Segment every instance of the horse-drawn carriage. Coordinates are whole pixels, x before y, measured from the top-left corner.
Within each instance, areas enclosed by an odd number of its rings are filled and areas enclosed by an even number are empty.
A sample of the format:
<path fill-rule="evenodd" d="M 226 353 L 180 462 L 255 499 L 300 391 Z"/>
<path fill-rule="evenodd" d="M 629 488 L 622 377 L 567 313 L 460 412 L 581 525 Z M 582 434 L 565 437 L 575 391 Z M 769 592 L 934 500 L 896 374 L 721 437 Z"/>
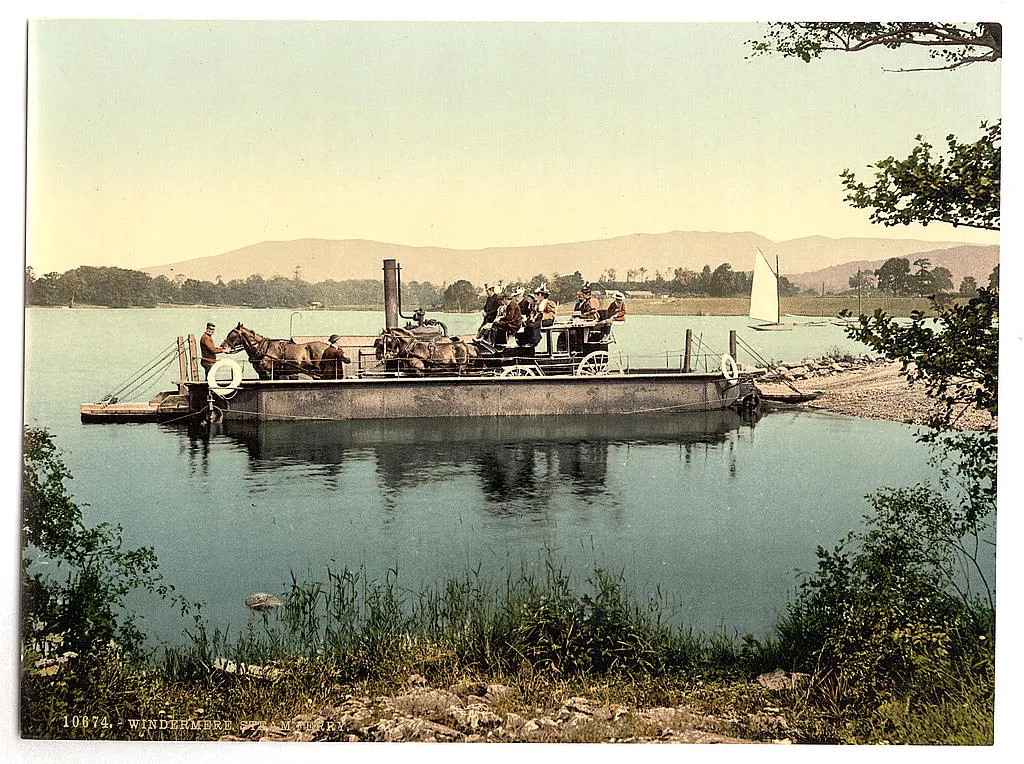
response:
<path fill-rule="evenodd" d="M 484 339 L 449 336 L 436 326 L 424 325 L 387 329 L 358 348 L 349 348 L 355 358 L 349 359 L 341 349 L 322 341 L 301 342 L 268 339 L 239 323 L 227 336 L 222 345 L 236 351 L 244 350 L 260 379 L 339 379 L 347 377 L 451 376 L 533 376 L 602 374 L 619 369 L 608 349 L 614 341 L 610 322 L 572 320 L 540 328 L 538 344 L 532 346 L 521 336 L 501 346 L 494 346 Z"/>
<path fill-rule="evenodd" d="M 533 376 L 602 374 L 617 368 L 608 349 L 614 340 L 609 322 L 573 320 L 540 328 L 538 341 L 535 345 L 527 343 L 523 334 L 504 345 L 496 346 L 482 338 L 447 337 L 437 333 L 400 329 L 385 330 L 375 341 L 375 358 L 377 366 L 363 374 L 375 376 L 400 376 L 407 375 L 432 376 Z"/>

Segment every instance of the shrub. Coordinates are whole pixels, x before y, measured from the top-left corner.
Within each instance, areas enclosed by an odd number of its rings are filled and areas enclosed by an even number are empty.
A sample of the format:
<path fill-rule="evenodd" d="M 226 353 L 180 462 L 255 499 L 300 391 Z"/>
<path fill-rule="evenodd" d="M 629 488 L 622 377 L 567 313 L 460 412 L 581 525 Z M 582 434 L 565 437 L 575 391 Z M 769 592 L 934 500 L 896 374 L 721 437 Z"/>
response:
<path fill-rule="evenodd" d="M 67 713 L 82 713 L 84 698 L 95 703 L 97 672 L 106 672 L 114 655 L 118 663 L 139 660 L 144 637 L 124 603 L 129 593 L 140 588 L 165 598 L 172 588 L 162 584 L 152 548 L 123 549 L 120 527 L 103 524 L 90 528 L 83 525 L 81 508 L 73 501 L 64 484 L 71 477 L 49 433 L 45 429 L 24 428 L 22 544 L 22 613 L 23 687 L 22 708 L 23 730 L 26 734 L 52 734 L 51 722 Z M 33 553 L 49 562 L 46 575 L 33 567 Z"/>

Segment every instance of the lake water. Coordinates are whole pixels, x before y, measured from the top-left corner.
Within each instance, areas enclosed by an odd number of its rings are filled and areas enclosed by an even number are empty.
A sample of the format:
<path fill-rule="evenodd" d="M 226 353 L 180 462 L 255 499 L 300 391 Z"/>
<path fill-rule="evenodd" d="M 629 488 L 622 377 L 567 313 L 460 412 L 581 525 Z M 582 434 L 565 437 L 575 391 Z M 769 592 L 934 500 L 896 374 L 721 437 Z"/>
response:
<path fill-rule="evenodd" d="M 597 567 L 623 574 L 630 589 L 643 598 L 659 587 L 677 620 L 699 630 L 762 634 L 770 628 L 796 587 L 794 569 L 814 569 L 816 545 L 833 545 L 870 510 L 864 496 L 882 485 L 907 485 L 935 476 L 913 427 L 793 410 L 770 412 L 752 423 L 731 412 L 642 417 L 439 420 L 350 423 L 223 423 L 207 428 L 167 425 L 81 425 L 78 404 L 97 401 L 181 335 L 200 333 L 208 319 L 218 322 L 217 341 L 239 320 L 268 336 L 377 333 L 381 314 L 247 310 L 28 310 L 26 317 L 25 422 L 54 432 L 74 479 L 69 486 L 90 524 L 106 520 L 123 526 L 127 544 L 154 546 L 166 580 L 189 600 L 203 600 L 210 624 L 239 626 L 250 617 L 242 602 L 252 591 L 284 592 L 292 577 L 321 580 L 327 567 L 360 570 L 377 581 L 396 568 L 400 584 L 412 590 L 478 569 L 482 576 L 502 583 L 509 572 L 538 568 L 550 559 L 583 580 Z M 677 351 L 686 327 L 723 353 L 731 327 L 765 357 L 787 361 L 820 355 L 830 348 L 865 352 L 833 325 L 776 333 L 754 333 L 743 318 L 631 316 L 616 332 L 619 348 L 633 359 Z M 157 638 L 176 641 L 184 625 L 169 607 L 143 602 L 144 628 Z M 477 316 L 441 315 L 451 333 L 473 333 Z M 146 400 L 176 377 L 176 366 L 131 399 Z"/>

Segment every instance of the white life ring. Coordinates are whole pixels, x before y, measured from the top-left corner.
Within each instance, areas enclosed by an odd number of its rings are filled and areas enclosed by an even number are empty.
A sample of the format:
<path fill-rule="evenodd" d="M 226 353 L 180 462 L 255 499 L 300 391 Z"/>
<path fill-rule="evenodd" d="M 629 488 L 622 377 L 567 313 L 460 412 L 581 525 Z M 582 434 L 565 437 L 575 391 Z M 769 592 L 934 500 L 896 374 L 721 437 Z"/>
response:
<path fill-rule="evenodd" d="M 242 380 L 242 368 L 236 361 L 229 359 L 220 359 L 210 369 L 207 374 L 207 380 L 210 391 L 219 396 L 225 396 L 239 387 Z M 230 369 L 231 375 L 231 379 L 222 383 L 217 377 L 217 373 L 222 368 Z"/>
<path fill-rule="evenodd" d="M 729 380 L 735 380 L 738 376 L 738 367 L 736 361 L 730 354 L 726 353 L 721 357 L 720 369 L 724 377 Z"/>

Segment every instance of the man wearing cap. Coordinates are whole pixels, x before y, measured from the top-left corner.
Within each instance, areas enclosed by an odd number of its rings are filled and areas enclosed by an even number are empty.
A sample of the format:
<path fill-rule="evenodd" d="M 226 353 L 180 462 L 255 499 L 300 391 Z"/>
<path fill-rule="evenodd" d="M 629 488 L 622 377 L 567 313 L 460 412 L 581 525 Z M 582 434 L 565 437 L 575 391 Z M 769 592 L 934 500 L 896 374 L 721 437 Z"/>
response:
<path fill-rule="evenodd" d="M 209 376 L 209 371 L 216 362 L 216 355 L 228 351 L 223 346 L 219 347 L 215 346 L 212 336 L 216 326 L 211 322 L 208 322 L 206 326 L 206 330 L 200 339 L 201 358 L 200 362 L 207 377 Z"/>
<path fill-rule="evenodd" d="M 599 316 L 600 320 L 612 320 L 618 322 L 624 321 L 626 316 L 625 295 L 620 291 L 616 291 L 613 296 L 613 299 L 606 309 L 601 311 Z"/>
<path fill-rule="evenodd" d="M 352 362 L 345 354 L 343 348 L 339 343 L 342 338 L 336 334 L 332 334 L 328 339 L 328 346 L 321 357 L 320 367 L 323 373 L 323 378 L 328 379 L 343 379 L 345 376 L 344 364 Z"/>

